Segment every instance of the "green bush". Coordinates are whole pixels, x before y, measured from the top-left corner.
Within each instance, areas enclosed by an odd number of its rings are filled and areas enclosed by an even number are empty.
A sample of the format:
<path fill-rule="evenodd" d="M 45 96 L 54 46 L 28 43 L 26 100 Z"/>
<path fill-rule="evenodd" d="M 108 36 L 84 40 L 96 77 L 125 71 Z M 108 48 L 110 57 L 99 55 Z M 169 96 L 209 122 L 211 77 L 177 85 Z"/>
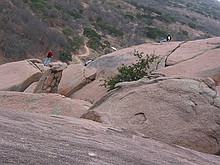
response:
<path fill-rule="evenodd" d="M 186 36 L 188 36 L 188 32 L 184 30 L 181 30 L 181 33 Z"/>
<path fill-rule="evenodd" d="M 154 8 L 148 7 L 143 7 L 144 11 L 145 11 L 158 14 L 158 15 L 162 15 L 162 12 L 159 11 Z"/>
<path fill-rule="evenodd" d="M 193 29 L 196 29 L 197 25 L 196 27 L 196 24 L 190 22 L 189 24 L 188 22 L 188 26 Z"/>
<path fill-rule="evenodd" d="M 104 44 L 107 46 L 105 47 L 110 47 L 111 43 L 110 42 L 106 40 L 105 42 L 104 40 Z"/>
<path fill-rule="evenodd" d="M 61 49 L 59 53 L 60 53 L 59 56 L 59 61 L 60 59 L 63 63 L 64 62 L 72 61 L 72 56 L 70 51 L 69 50 L 65 50 Z"/>
<path fill-rule="evenodd" d="M 100 29 L 105 30 L 110 34 L 114 34 L 116 36 L 123 36 L 124 35 L 123 31 L 109 24 L 106 24 L 102 22 L 98 22 L 97 21 L 96 26 L 102 28 Z"/>
<path fill-rule="evenodd" d="M 128 12 L 123 16 L 126 18 L 130 19 L 132 21 L 136 20 L 135 19 L 132 13 Z"/>
<path fill-rule="evenodd" d="M 148 14 L 145 14 L 137 13 L 136 17 L 139 19 L 145 18 L 153 20 L 154 18 L 154 17 Z"/>
<path fill-rule="evenodd" d="M 134 51 L 134 56 L 138 57 L 138 59 L 137 63 L 129 65 L 129 66 L 122 64 L 122 66 L 118 68 L 118 74 L 115 76 L 105 80 L 104 86 L 108 88 L 110 90 L 114 89 L 116 84 L 120 82 L 135 81 L 136 81 L 144 77 L 144 76 L 148 76 L 151 74 L 150 63 L 151 65 L 156 58 L 158 58 L 154 55 L 150 55 L 152 56 L 146 55 L 145 59 L 144 57 L 143 59 L 143 53 L 144 52 L 140 53 L 138 51 Z"/>
<path fill-rule="evenodd" d="M 62 31 L 65 35 L 69 36 L 73 35 L 73 30 L 69 27 L 65 27 Z"/>
<path fill-rule="evenodd" d="M 32 10 L 40 12 L 43 12 L 45 9 L 46 4 L 46 0 L 30 0 L 29 4 Z"/>
<path fill-rule="evenodd" d="M 69 48 L 68 49 L 72 51 L 74 51 L 79 50 L 80 46 L 84 44 L 84 40 L 83 37 L 77 36 L 73 36 L 73 38 L 68 40 L 70 41 L 68 42 L 69 44 Z"/>
<path fill-rule="evenodd" d="M 91 38 L 90 38 L 88 42 L 88 46 L 93 49 L 96 50 L 101 46 L 102 46 L 101 40 L 99 38 L 95 37 Z"/>
<path fill-rule="evenodd" d="M 138 9 L 142 9 L 146 12 L 157 13 L 155 14 L 162 15 L 162 12 L 159 11 L 154 8 L 148 7 L 147 7 L 143 5 L 138 4 L 137 2 L 131 1 L 130 4 L 134 6 Z"/>
<path fill-rule="evenodd" d="M 82 10 L 78 11 L 73 9 L 74 10 L 69 10 L 68 13 L 69 14 L 75 18 L 73 19 L 77 19 L 82 18 L 82 16 L 80 12 L 83 12 L 83 10 L 81 11 Z"/>
<path fill-rule="evenodd" d="M 104 52 L 104 54 L 107 54 L 112 53 L 112 50 L 108 49 L 107 48 Z"/>
<path fill-rule="evenodd" d="M 156 28 L 150 27 L 146 27 L 146 31 L 148 31 L 146 33 L 147 37 L 151 38 L 152 39 L 156 39 L 158 37 L 164 36 L 168 33 L 164 31 Z"/>
<path fill-rule="evenodd" d="M 170 14 L 164 14 L 166 15 L 162 15 L 156 16 L 156 19 L 163 22 L 168 23 L 175 23 L 176 22 L 176 18 L 175 17 L 168 15 Z"/>
<path fill-rule="evenodd" d="M 90 28 L 84 28 L 83 35 L 84 35 L 89 38 L 99 38 L 97 39 L 101 40 L 101 35 L 98 34 L 94 29 Z"/>

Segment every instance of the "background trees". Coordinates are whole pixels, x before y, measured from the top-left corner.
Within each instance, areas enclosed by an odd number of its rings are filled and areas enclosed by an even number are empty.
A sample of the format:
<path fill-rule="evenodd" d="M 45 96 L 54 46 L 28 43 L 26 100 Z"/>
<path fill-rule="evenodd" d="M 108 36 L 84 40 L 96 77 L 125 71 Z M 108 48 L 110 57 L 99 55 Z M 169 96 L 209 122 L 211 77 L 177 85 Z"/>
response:
<path fill-rule="evenodd" d="M 174 40 L 180 40 L 201 38 L 220 35 L 220 25 L 218 20 L 220 20 L 220 12 L 219 8 L 220 4 L 213 0 L 202 0 L 198 3 L 188 0 L 184 1 L 138 0 L 88 0 L 62 0 L 0 0 L 0 64 L 11 61 L 14 61 L 33 57 L 43 59 L 48 49 L 53 49 L 55 53 L 55 58 L 59 58 L 60 50 L 76 52 L 85 44 L 92 49 L 91 53 L 93 58 L 112 51 L 109 47 L 113 46 L 119 48 L 140 44 L 150 40 L 156 40 L 167 35 L 167 33 L 171 34 Z M 88 32 L 89 29 L 94 31 Z"/>

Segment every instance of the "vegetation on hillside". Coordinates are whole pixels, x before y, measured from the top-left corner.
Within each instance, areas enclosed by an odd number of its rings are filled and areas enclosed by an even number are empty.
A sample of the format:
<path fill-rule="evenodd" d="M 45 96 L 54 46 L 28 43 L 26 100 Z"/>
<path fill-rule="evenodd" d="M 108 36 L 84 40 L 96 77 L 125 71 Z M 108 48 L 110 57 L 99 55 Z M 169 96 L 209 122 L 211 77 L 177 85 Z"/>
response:
<path fill-rule="evenodd" d="M 0 3 L 0 57 L 1 63 L 35 57 L 38 58 L 43 58 L 48 49 L 53 49 L 55 52 L 55 58 L 60 58 L 60 52 L 67 52 L 76 53 L 85 44 L 93 50 L 92 53 L 99 55 L 111 52 L 111 46 L 122 48 L 143 43 L 147 40 L 158 41 L 161 37 L 165 37 L 167 33 L 172 34 L 174 40 L 196 39 L 194 37 L 201 37 L 216 36 L 220 35 L 220 27 L 217 21 L 220 17 L 219 3 L 214 0 L 200 0 L 200 2 L 188 0 L 184 1 L 180 0 L 171 0 L 167 1 L 157 0 L 81 0 L 70 1 L 49 0 L 1 0 Z M 199 32 L 195 36 L 194 32 Z"/>

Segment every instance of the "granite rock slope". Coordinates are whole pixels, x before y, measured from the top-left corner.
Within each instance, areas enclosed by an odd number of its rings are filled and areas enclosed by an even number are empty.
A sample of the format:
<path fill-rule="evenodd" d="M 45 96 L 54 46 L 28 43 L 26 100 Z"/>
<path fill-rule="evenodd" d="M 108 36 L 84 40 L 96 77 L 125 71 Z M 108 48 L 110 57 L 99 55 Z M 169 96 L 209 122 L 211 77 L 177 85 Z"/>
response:
<path fill-rule="evenodd" d="M 136 131 L 143 134 L 147 137 L 149 137 L 166 142 L 170 144 L 176 144 L 199 151 L 215 154 L 219 154 L 220 148 L 219 141 L 220 143 L 220 99 L 215 89 L 215 85 L 213 79 L 197 79 L 178 77 L 161 77 L 156 79 L 150 80 L 144 78 L 136 82 L 124 83 L 118 84 L 118 88 L 110 92 L 99 101 L 85 114 L 81 117 L 88 119 L 121 127 L 130 130 Z"/>
<path fill-rule="evenodd" d="M 58 94 L 52 94 L 44 93 L 36 94 L 20 92 L 0 91 L 0 108 L 21 110 L 27 112 L 39 113 L 47 115 L 59 115 L 70 116 L 79 118 L 82 115 L 87 112 L 87 111 L 91 105 L 91 104 L 82 100 L 72 99 L 65 97 L 62 96 Z"/>
<path fill-rule="evenodd" d="M 38 81 L 40 78 L 42 74 L 42 70 L 36 65 L 36 61 L 38 62 L 42 62 L 38 60 L 25 60 L 23 61 L 13 62 L 1 65 L 0 66 L 0 90 L 3 91 L 23 91 L 30 85 L 34 82 Z"/>
<path fill-rule="evenodd" d="M 133 132 L 124 130 L 120 128 L 106 125 L 87 120 L 58 116 L 60 117 L 51 117 L 40 114 L 28 113 L 23 111 L 4 109 L 0 108 L 0 164 L 23 165 L 28 164 L 43 165 L 41 164 L 56 165 L 67 165 L 71 164 L 92 165 L 110 165 L 115 164 L 128 165 L 132 165 L 136 164 L 141 165 L 172 165 L 176 164 L 181 165 L 192 165 L 196 164 L 203 165 L 220 165 L 220 159 L 218 156 L 206 154 L 195 151 L 178 146 L 170 145 L 147 138 L 143 138 Z"/>

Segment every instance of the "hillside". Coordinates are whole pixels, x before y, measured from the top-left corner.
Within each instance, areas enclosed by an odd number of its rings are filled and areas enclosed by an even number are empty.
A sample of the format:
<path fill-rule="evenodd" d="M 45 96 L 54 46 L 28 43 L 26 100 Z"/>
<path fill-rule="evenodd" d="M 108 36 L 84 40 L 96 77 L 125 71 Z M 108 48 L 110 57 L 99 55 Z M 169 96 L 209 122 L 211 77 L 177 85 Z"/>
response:
<path fill-rule="evenodd" d="M 85 44 L 91 49 L 90 58 L 95 58 L 101 55 L 114 51 L 111 47 L 115 47 L 119 49 L 147 42 L 158 41 L 169 33 L 173 36 L 173 40 L 180 41 L 211 37 L 216 36 L 220 36 L 220 3 L 216 0 L 196 0 L 192 1 L 188 0 L 185 1 L 181 0 L 176 1 L 172 0 L 167 1 L 157 0 L 88 0 L 63 1 L 55 0 L 2 0 L 0 3 L 0 56 L 0 64 L 12 61 L 16 61 L 34 57 L 43 59 L 48 49 L 54 49 L 57 60 L 61 53 L 66 57 L 69 53 L 79 54 L 85 51 L 83 45 Z"/>

